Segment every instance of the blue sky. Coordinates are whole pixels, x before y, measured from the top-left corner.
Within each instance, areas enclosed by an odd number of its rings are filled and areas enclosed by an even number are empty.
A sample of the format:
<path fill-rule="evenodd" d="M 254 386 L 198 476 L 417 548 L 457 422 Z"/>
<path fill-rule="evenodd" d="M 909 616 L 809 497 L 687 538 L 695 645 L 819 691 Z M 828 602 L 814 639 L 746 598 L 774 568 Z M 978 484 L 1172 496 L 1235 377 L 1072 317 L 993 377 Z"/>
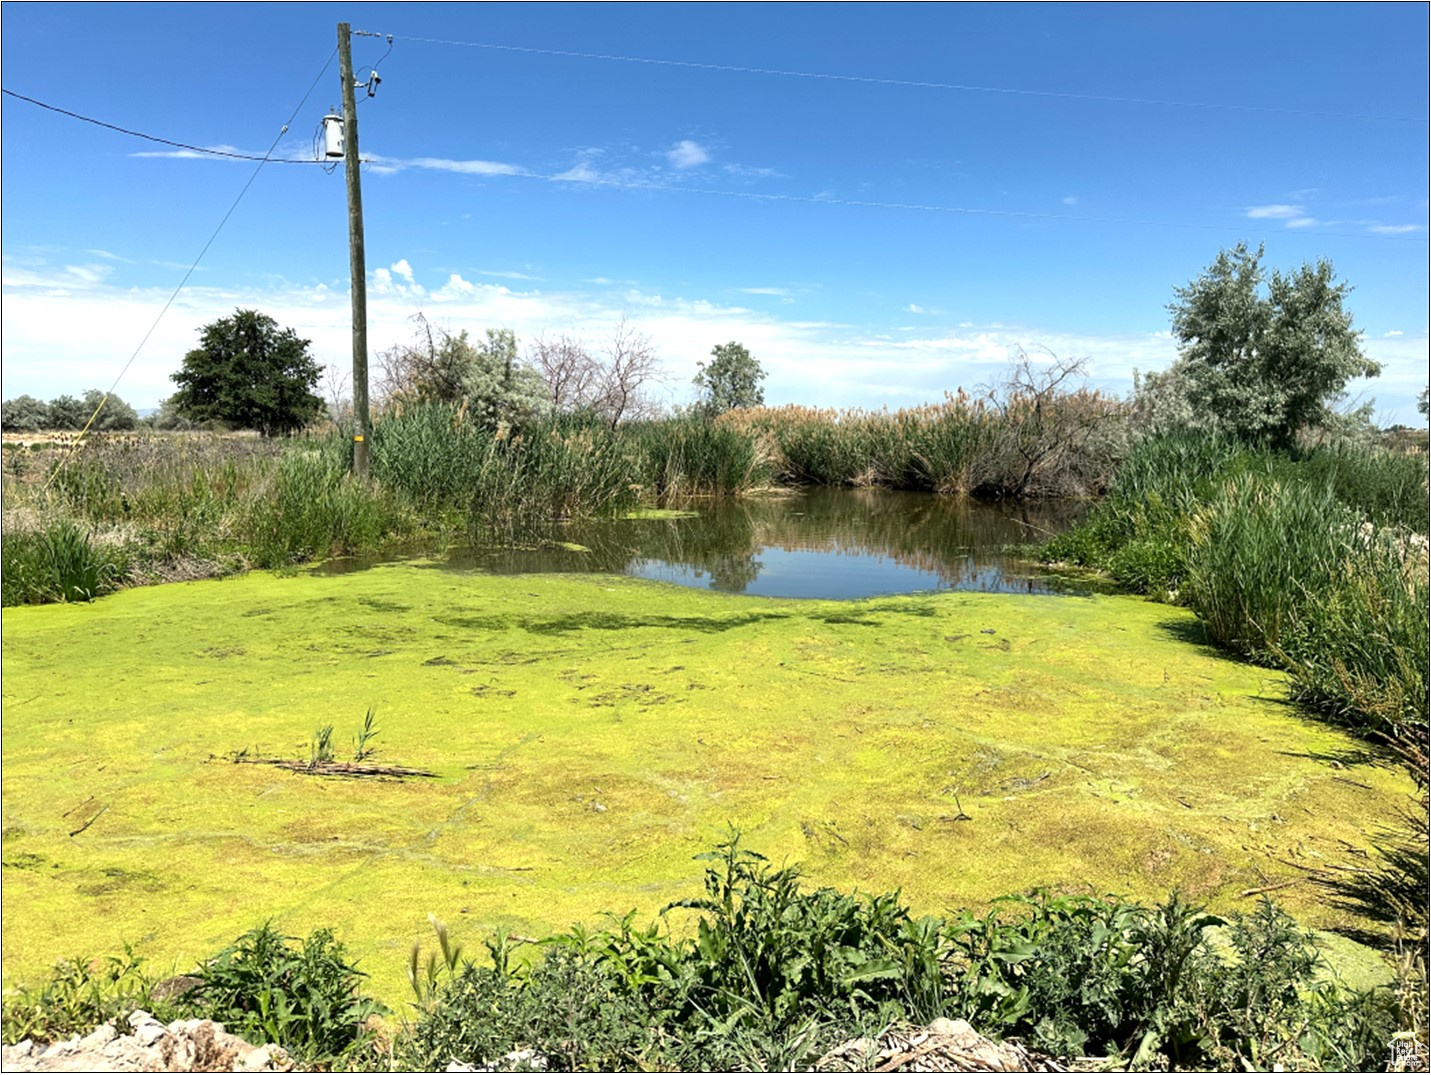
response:
<path fill-rule="evenodd" d="M 416 311 L 455 330 L 510 326 L 522 341 L 575 334 L 598 351 L 622 315 L 653 340 L 668 372 L 666 401 L 688 402 L 695 365 L 725 340 L 742 340 L 768 371 L 767 402 L 869 407 L 911 405 L 996 379 L 1018 347 L 1089 359 L 1093 384 L 1124 393 L 1135 369 L 1164 369 L 1176 356 L 1166 304 L 1227 245 L 1266 243 L 1266 265 L 1287 269 L 1324 257 L 1354 289 L 1349 306 L 1383 377 L 1355 389 L 1377 403 L 1381 422 L 1419 423 L 1413 400 L 1427 377 L 1427 5 L 1127 5 L 281 4 L 67 5 L 5 3 L 0 41 L 5 89 L 120 126 L 193 145 L 263 154 L 314 83 L 274 156 L 310 159 L 315 127 L 339 99 L 335 23 L 394 36 L 354 38 L 355 66 L 379 65 L 381 88 L 359 105 L 372 350 L 406 339 Z M 255 169 L 252 162 L 197 157 L 3 98 L 3 395 L 73 393 L 112 382 Z M 205 323 L 241 307 L 258 307 L 310 339 L 319 361 L 349 369 L 347 224 L 342 169 L 266 164 L 117 389 L 137 407 L 155 406 Z"/>

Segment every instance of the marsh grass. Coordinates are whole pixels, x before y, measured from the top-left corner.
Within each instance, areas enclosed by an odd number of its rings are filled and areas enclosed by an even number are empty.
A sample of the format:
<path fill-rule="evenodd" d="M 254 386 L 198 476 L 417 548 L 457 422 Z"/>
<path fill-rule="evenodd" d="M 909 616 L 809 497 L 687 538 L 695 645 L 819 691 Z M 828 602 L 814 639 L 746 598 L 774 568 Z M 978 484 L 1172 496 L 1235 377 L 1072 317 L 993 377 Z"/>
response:
<path fill-rule="evenodd" d="M 0 599 L 6 605 L 33 603 L 90 601 L 114 588 L 125 572 L 129 558 L 123 546 L 98 544 L 91 533 L 77 522 L 59 517 L 36 531 L 11 533 L 5 537 L 0 556 Z"/>

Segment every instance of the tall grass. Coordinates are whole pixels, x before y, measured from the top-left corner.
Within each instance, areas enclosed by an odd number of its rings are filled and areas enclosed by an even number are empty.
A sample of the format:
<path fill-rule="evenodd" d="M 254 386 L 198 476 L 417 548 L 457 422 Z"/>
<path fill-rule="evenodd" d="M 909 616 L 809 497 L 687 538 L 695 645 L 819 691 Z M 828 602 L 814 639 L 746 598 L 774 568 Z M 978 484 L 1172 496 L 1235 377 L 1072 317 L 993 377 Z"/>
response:
<path fill-rule="evenodd" d="M 35 603 L 89 601 L 114 588 L 123 575 L 128 557 L 122 548 L 97 544 L 90 533 L 70 519 L 52 520 L 40 530 L 8 534 L 0 548 L 0 603 L 7 605 Z"/>
<path fill-rule="evenodd" d="M 628 446 L 642 487 L 658 498 L 738 494 L 771 485 L 775 477 L 768 441 L 727 423 L 711 422 L 699 416 L 689 415 L 658 421 L 635 423 L 621 428 L 618 433 Z"/>
<path fill-rule="evenodd" d="M 1099 393 L 1082 390 L 1040 400 L 1018 391 L 976 398 L 967 393 L 947 394 L 944 402 L 894 411 L 834 410 L 792 406 L 743 410 L 721 417 L 720 423 L 767 442 L 777 479 L 788 484 L 869 486 L 874 485 L 947 494 L 1029 498 L 1091 495 L 1104 490 L 1121 455 L 1126 429 L 1121 404 Z"/>
<path fill-rule="evenodd" d="M 1378 737 L 1427 734 L 1427 651 L 1426 460 L 1369 449 L 1323 449 L 1298 458 L 1248 448 L 1220 438 L 1185 436 L 1150 439 L 1137 447 L 1119 471 L 1111 493 L 1080 527 L 1047 543 L 1044 556 L 1103 568 L 1131 589 L 1184 602 L 1202 617 L 1213 639 L 1249 657 L 1288 669 L 1294 695 L 1337 721 Z"/>

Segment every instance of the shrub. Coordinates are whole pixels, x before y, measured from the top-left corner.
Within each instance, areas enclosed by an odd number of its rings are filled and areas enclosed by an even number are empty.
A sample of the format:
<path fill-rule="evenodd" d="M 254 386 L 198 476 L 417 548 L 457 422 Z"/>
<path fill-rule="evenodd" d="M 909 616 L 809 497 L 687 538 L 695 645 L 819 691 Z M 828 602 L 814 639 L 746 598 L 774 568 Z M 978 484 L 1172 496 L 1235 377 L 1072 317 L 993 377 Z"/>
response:
<path fill-rule="evenodd" d="M 227 1030 L 254 1043 L 276 1043 L 305 1061 L 329 1061 L 349 1053 L 366 1038 L 366 1021 L 386 1010 L 358 989 L 364 976 L 348 958 L 344 947 L 327 928 L 316 930 L 297 947 L 268 924 L 246 933 L 201 966 L 196 975 L 203 983 L 182 998 L 182 1006 L 191 1013 L 223 1023 Z"/>
<path fill-rule="evenodd" d="M 123 1021 L 135 1010 L 143 1009 L 159 1015 L 165 1007 L 152 996 L 152 983 L 142 970 L 142 960 L 127 946 L 123 956 L 99 960 L 75 958 L 57 962 L 48 980 L 38 987 L 22 987 L 4 996 L 1 1038 L 7 1046 L 26 1039 L 44 1044 L 83 1034 L 112 1019 Z"/>

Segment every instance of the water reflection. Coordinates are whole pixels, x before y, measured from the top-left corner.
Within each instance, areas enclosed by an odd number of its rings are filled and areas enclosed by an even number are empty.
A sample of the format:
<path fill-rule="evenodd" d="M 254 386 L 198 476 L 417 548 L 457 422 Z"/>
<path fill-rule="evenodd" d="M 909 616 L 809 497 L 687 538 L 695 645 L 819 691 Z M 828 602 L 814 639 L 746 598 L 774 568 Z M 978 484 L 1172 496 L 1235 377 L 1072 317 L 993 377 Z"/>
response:
<path fill-rule="evenodd" d="M 552 535 L 553 543 L 523 548 L 453 550 L 433 566 L 508 574 L 543 572 L 625 574 L 725 592 L 785 597 L 850 599 L 885 594 L 935 590 L 1037 593 L 1068 592 L 1068 584 L 1003 552 L 1006 545 L 1036 541 L 1067 528 L 1081 511 L 1081 505 L 997 505 L 926 494 L 875 490 L 815 489 L 766 499 L 697 501 L 698 517 L 583 521 L 566 525 Z"/>

